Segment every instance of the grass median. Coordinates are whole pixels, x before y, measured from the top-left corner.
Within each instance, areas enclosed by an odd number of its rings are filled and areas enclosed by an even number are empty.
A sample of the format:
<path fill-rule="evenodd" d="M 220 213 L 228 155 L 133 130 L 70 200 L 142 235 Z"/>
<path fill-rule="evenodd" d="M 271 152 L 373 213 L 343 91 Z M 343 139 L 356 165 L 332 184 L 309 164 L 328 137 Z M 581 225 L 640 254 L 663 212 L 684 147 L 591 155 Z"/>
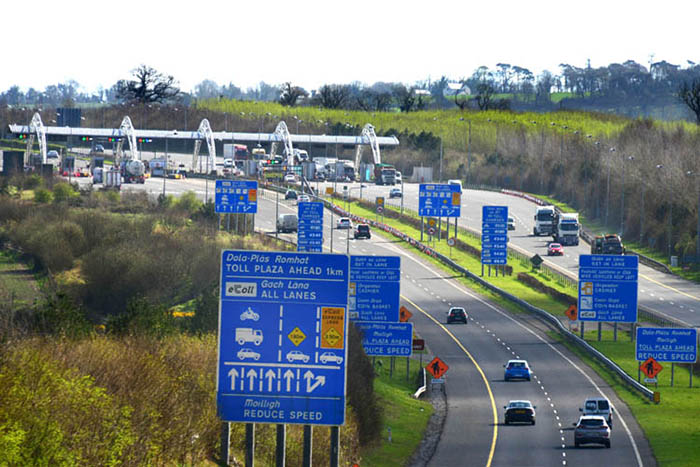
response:
<path fill-rule="evenodd" d="M 689 372 L 687 367 L 676 367 L 674 386 L 670 387 L 670 364 L 661 364 L 666 367 L 659 376 L 658 390 L 661 394 L 661 404 L 655 405 L 630 388 L 617 376 L 585 352 L 557 333 L 549 333 L 566 345 L 609 383 L 611 387 L 629 407 L 648 438 L 659 465 L 668 466 L 692 465 L 696 464 L 697 447 L 700 443 L 700 419 L 692 414 L 697 413 L 700 406 L 700 382 L 694 381 L 695 387 L 689 388 Z M 534 275 L 541 281 L 552 287 L 575 296 L 576 291 L 562 286 L 548 277 L 524 267 L 518 262 L 513 262 L 513 276 L 484 277 L 492 284 L 556 316 L 563 316 L 566 307 L 558 301 L 519 282 L 514 276 L 519 272 L 527 272 Z M 618 331 L 618 341 L 613 341 L 612 331 L 604 331 L 599 342 L 597 330 L 590 330 L 584 334 L 585 340 L 616 363 L 629 374 L 636 378 L 639 363 L 635 359 L 635 346 L 627 332 Z M 506 300 L 469 279 L 459 278 L 466 286 L 482 294 L 510 311 L 523 312 L 518 306 Z M 481 266 L 478 258 L 452 249 L 452 259 L 467 269 L 480 272 Z M 384 223 L 416 239 L 420 239 L 420 230 L 398 220 L 386 217 Z M 374 220 L 376 214 L 372 211 L 351 203 L 350 210 L 353 214 Z M 436 244 L 434 249 L 445 255 L 450 256 L 449 248 L 444 241 Z M 449 274 L 451 270 L 437 259 L 425 256 L 429 261 Z M 480 247 L 478 240 L 464 237 L 466 241 L 475 241 L 475 246 Z M 404 244 L 404 248 L 412 248 L 419 252 L 417 248 Z M 387 234 L 388 238 L 395 239 Z"/>

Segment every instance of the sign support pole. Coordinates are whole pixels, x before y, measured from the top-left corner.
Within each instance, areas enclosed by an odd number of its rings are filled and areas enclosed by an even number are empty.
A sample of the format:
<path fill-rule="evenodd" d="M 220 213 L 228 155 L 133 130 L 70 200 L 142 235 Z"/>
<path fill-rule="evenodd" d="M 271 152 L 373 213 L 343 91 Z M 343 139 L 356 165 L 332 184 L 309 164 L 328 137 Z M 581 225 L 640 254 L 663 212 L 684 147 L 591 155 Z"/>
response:
<path fill-rule="evenodd" d="M 580 332 L 580 338 L 583 339 L 584 339 L 584 334 L 585 322 L 583 321 L 581 321 Z"/>
<path fill-rule="evenodd" d="M 339 426 L 331 426 L 330 431 L 330 467 L 339 467 Z"/>
<path fill-rule="evenodd" d="M 423 239 L 424 233 L 424 218 L 425 217 L 421 216 L 421 242 L 423 242 L 424 238 Z"/>
<path fill-rule="evenodd" d="M 616 321 L 613 325 L 614 342 L 617 342 L 617 323 Z"/>
<path fill-rule="evenodd" d="M 455 241 L 458 237 L 458 219 L 460 218 L 455 218 Z"/>
<path fill-rule="evenodd" d="M 276 200 L 275 219 L 275 238 L 278 239 L 279 237 L 279 233 L 278 231 L 276 222 L 279 217 L 279 193 L 280 192 L 276 191 Z"/>
<path fill-rule="evenodd" d="M 285 431 L 285 424 L 277 424 L 276 443 L 276 467 L 285 467 L 286 434 Z"/>
<path fill-rule="evenodd" d="M 692 388 L 693 386 L 693 363 L 689 364 L 689 387 Z"/>
<path fill-rule="evenodd" d="M 254 460 L 255 438 L 255 423 L 246 423 L 246 428 L 245 443 L 246 447 L 245 462 L 245 467 L 254 467 Z"/>
<path fill-rule="evenodd" d="M 311 467 L 312 463 L 312 425 L 304 425 L 303 430 L 303 448 L 302 467 Z"/>
<path fill-rule="evenodd" d="M 229 457 L 230 435 L 230 426 L 229 422 L 222 422 L 221 439 L 221 446 L 220 457 L 221 465 L 227 466 L 229 463 Z"/>
<path fill-rule="evenodd" d="M 438 238 L 437 236 L 438 243 L 441 239 L 441 231 L 442 217 L 439 217 L 438 220 Z"/>
<path fill-rule="evenodd" d="M 671 382 L 670 384 L 672 388 L 674 385 L 674 371 L 675 363 L 672 362 L 671 365 Z"/>
<path fill-rule="evenodd" d="M 602 322 L 598 322 L 597 325 L 598 336 L 597 339 L 599 343 L 601 341 L 602 333 Z"/>

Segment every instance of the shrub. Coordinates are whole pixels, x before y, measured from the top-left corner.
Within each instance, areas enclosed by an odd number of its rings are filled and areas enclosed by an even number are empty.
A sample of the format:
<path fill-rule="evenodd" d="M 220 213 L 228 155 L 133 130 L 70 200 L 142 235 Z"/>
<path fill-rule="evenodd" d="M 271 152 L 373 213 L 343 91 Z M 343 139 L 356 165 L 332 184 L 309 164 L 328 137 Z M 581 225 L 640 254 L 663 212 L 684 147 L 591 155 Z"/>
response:
<path fill-rule="evenodd" d="M 192 191 L 188 191 L 183 194 L 180 197 L 176 202 L 175 205 L 176 208 L 186 212 L 189 216 L 200 210 L 203 203 L 198 200 L 195 193 Z"/>
<path fill-rule="evenodd" d="M 371 362 L 365 354 L 362 344 L 362 335 L 352 323 L 348 327 L 349 331 L 348 338 L 348 363 L 347 373 L 353 377 L 347 377 L 347 391 L 348 405 L 351 406 L 357 418 L 360 445 L 367 445 L 380 438 L 382 411 L 374 392 L 374 372 Z"/>
<path fill-rule="evenodd" d="M 169 311 L 168 308 L 161 304 L 152 305 L 142 298 L 137 298 L 131 300 L 128 304 L 125 311 L 108 318 L 106 325 L 107 330 L 109 333 L 121 336 L 130 335 L 148 335 L 160 338 L 172 334 L 177 330 L 175 319 Z"/>
<path fill-rule="evenodd" d="M 25 179 L 24 184 L 24 189 L 32 190 L 43 185 L 43 179 L 37 174 L 32 174 Z"/>
<path fill-rule="evenodd" d="M 67 183 L 63 182 L 59 182 L 54 185 L 53 190 L 54 202 L 61 202 L 66 201 L 78 196 L 78 194 L 73 186 Z"/>
<path fill-rule="evenodd" d="M 52 192 L 44 188 L 40 187 L 35 189 L 34 190 L 34 200 L 38 203 L 48 203 L 52 201 L 53 197 Z"/>
<path fill-rule="evenodd" d="M 72 338 L 76 338 L 89 335 L 91 331 L 91 324 L 87 319 L 84 310 L 70 301 L 68 297 L 59 293 L 57 296 L 49 298 L 42 304 L 36 308 L 33 316 L 35 329 L 41 332 L 55 334 Z"/>

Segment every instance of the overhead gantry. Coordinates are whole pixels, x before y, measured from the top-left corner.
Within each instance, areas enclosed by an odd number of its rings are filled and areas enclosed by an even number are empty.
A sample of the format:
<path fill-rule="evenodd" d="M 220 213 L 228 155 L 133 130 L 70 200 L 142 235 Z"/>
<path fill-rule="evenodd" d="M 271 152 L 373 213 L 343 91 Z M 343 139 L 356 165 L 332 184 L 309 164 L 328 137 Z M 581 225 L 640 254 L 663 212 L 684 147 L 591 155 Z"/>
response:
<path fill-rule="evenodd" d="M 198 164 L 199 160 L 199 152 L 201 147 L 202 139 L 203 139 L 207 142 L 208 150 L 208 158 L 205 173 L 209 174 L 211 171 L 216 169 L 216 151 L 214 139 L 214 133 L 211 128 L 209 121 L 206 118 L 201 121 L 197 132 L 200 136 L 195 141 L 192 162 L 192 170 L 194 171 L 197 166 L 200 167 L 199 172 L 201 172 L 201 164 Z"/>
<path fill-rule="evenodd" d="M 364 127 L 361 134 L 362 138 L 367 140 L 372 151 L 373 159 L 375 165 L 381 163 L 381 157 L 380 148 L 377 135 L 376 134 L 373 125 L 367 123 Z M 356 145 L 355 166 L 355 170 L 358 172 L 364 146 L 361 144 Z"/>

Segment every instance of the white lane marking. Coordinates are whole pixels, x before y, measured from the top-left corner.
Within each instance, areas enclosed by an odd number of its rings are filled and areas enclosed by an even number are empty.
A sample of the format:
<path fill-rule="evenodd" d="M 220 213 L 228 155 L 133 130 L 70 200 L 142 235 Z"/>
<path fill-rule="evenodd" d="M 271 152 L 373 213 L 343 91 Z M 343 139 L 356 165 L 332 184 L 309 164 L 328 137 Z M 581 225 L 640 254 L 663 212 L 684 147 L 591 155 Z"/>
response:
<path fill-rule="evenodd" d="M 458 285 L 449 280 L 442 278 L 442 280 L 460 292 L 471 298 L 478 301 L 484 305 L 525 330 L 546 345 L 574 368 L 589 381 L 589 382 L 601 396 L 610 399 L 585 371 L 551 344 L 537 334 L 532 330 L 506 313 L 480 297 L 468 291 L 460 284 Z M 636 442 L 632 434 L 623 417 L 619 415 L 619 411 L 617 409 L 618 414 L 618 418 L 631 442 L 638 466 L 644 466 L 643 462 Z M 405 254 L 397 247 L 388 243 L 386 247 L 407 258 L 433 274 L 437 277 L 443 276 L 427 265 L 414 258 L 413 255 Z"/>

